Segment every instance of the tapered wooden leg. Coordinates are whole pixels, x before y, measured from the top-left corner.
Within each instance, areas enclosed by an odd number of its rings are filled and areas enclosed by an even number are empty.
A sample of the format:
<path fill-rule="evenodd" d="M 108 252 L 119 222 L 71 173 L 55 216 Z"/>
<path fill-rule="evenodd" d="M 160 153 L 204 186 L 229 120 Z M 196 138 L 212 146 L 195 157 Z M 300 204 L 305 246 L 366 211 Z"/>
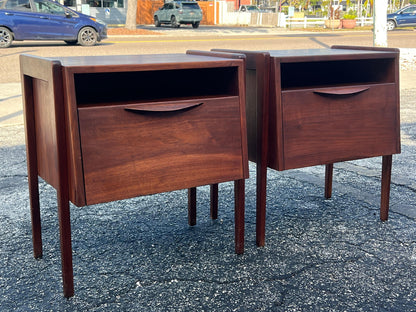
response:
<path fill-rule="evenodd" d="M 191 227 L 192 226 L 196 225 L 196 187 L 194 187 L 188 189 L 188 223 Z"/>
<path fill-rule="evenodd" d="M 29 190 L 30 208 L 31 214 L 32 232 L 33 252 L 35 258 L 39 258 L 43 256 L 42 244 L 41 226 L 40 207 L 39 198 L 38 175 L 37 168 L 36 149 L 36 145 L 30 142 L 27 146 L 28 179 Z"/>
<path fill-rule="evenodd" d="M 28 175 L 29 196 L 31 216 L 32 231 L 33 253 L 35 258 L 41 258 L 43 253 L 42 248 L 41 222 L 40 213 L 38 178 L 37 156 L 36 145 L 36 137 L 35 118 L 33 96 L 33 82 L 31 77 L 23 76 L 23 94 L 24 100 L 23 102 L 26 140 L 26 152 Z"/>
<path fill-rule="evenodd" d="M 30 201 L 31 221 L 32 227 L 32 231 L 33 253 L 35 258 L 40 258 L 43 254 L 42 245 L 41 224 L 40 209 L 39 196 L 38 177 L 37 166 L 36 147 L 34 142 L 27 143 L 27 157 L 29 196 Z"/>
<path fill-rule="evenodd" d="M 332 189 L 333 171 L 333 164 L 327 164 L 325 167 L 325 198 L 327 199 L 331 198 L 332 194 Z"/>
<path fill-rule="evenodd" d="M 69 202 L 63 198 L 58 194 L 58 214 L 60 229 L 61 254 L 62 266 L 63 290 L 65 298 L 72 297 L 74 294 L 73 271 L 72 258 L 71 229 L 70 220 L 70 215 Z"/>
<path fill-rule="evenodd" d="M 72 259 L 71 228 L 70 219 L 69 188 L 68 161 L 68 153 L 66 141 L 65 111 L 62 99 L 63 89 L 62 91 L 61 72 L 61 67 L 57 65 L 52 68 L 53 81 L 54 81 L 53 87 L 55 118 L 56 140 L 57 145 L 56 149 L 58 164 L 58 185 L 57 189 L 58 211 L 58 216 L 60 231 L 61 259 L 62 263 L 63 292 L 65 297 L 72 297 L 74 293 L 73 268 Z"/>
<path fill-rule="evenodd" d="M 391 179 L 392 159 L 392 155 L 382 156 L 382 170 L 381 193 L 380 216 L 381 221 L 385 221 L 388 219 L 389 205 L 390 191 Z"/>
<path fill-rule="evenodd" d="M 57 137 L 59 138 L 57 147 L 59 167 L 59 184 L 57 190 L 58 212 L 58 216 L 60 231 L 60 238 L 61 254 L 62 268 L 63 288 L 64 296 L 68 298 L 74 295 L 73 271 L 72 258 L 71 229 L 70 218 L 69 190 L 68 179 L 67 158 L 65 141 L 63 132 L 58 129 L 57 132 Z"/>
<path fill-rule="evenodd" d="M 256 157 L 256 242 L 257 246 L 265 246 L 266 205 L 267 189 L 267 175 L 269 135 L 269 104 L 271 96 L 271 90 L 274 90 L 276 83 L 274 80 L 274 76 L 270 74 L 271 63 L 269 53 L 259 53 L 255 59 L 256 65 L 256 89 L 257 89 L 254 102 L 247 101 L 247 106 L 249 106 L 257 112 L 257 117 L 255 122 L 256 132 L 256 137 L 254 141 L 254 146 L 249 146 L 249 150 L 255 149 Z"/>
<path fill-rule="evenodd" d="M 266 195 L 267 173 L 267 166 L 264 164 L 257 163 L 256 172 L 256 194 L 257 198 L 256 203 L 256 242 L 257 246 L 265 246 L 265 235 L 266 213 Z"/>
<path fill-rule="evenodd" d="M 210 185 L 210 215 L 211 219 L 215 219 L 214 220 L 218 218 L 218 184 L 214 184 Z"/>
<path fill-rule="evenodd" d="M 42 243 L 41 226 L 40 207 L 39 200 L 38 177 L 37 173 L 30 173 L 29 171 L 28 177 L 29 185 L 30 207 L 31 215 L 32 231 L 33 253 L 35 258 L 41 258 L 43 254 Z M 34 169 L 28 170 L 30 171 Z"/>
<path fill-rule="evenodd" d="M 64 296 L 68 298 L 74 296 L 73 266 L 72 261 L 71 227 L 70 220 L 69 188 L 68 179 L 67 156 L 66 148 L 65 133 L 61 127 L 57 127 L 57 148 L 59 168 L 59 184 L 57 189 L 58 211 L 58 216 L 60 231 L 61 257 L 62 265 L 63 290 Z M 57 112 L 57 124 L 64 124 L 64 120 L 58 118 L 63 115 L 62 111 L 59 115 Z"/>
<path fill-rule="evenodd" d="M 234 182 L 235 202 L 235 252 L 238 254 L 243 254 L 244 250 L 244 243 L 245 209 L 245 180 L 241 179 Z"/>

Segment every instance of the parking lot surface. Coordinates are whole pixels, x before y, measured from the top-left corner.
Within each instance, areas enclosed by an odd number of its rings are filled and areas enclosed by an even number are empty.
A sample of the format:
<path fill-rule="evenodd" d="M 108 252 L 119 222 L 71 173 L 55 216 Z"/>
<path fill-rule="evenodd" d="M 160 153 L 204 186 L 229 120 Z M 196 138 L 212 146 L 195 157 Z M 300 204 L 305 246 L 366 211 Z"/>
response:
<path fill-rule="evenodd" d="M 268 178 L 266 233 L 266 247 L 258 248 L 255 243 L 255 165 L 250 163 L 250 177 L 246 183 L 246 246 L 244 255 L 234 255 L 233 183 L 224 183 L 219 186 L 219 219 L 214 221 L 209 219 L 209 187 L 198 187 L 198 217 L 196 226 L 190 228 L 187 223 L 187 194 L 185 190 L 78 208 L 71 206 L 75 296 L 67 300 L 62 296 L 60 251 L 55 190 L 41 180 L 40 186 L 44 255 L 39 261 L 32 257 L 31 230 L 20 82 L 0 84 L 0 211 L 0 306 L 3 311 L 416 311 L 416 174 L 416 77 L 411 62 L 401 70 L 401 125 L 402 153 L 393 157 L 392 180 L 389 221 L 379 221 L 381 157 L 334 164 L 333 198 L 324 200 L 324 167 L 314 167 L 278 172 L 269 169 Z"/>

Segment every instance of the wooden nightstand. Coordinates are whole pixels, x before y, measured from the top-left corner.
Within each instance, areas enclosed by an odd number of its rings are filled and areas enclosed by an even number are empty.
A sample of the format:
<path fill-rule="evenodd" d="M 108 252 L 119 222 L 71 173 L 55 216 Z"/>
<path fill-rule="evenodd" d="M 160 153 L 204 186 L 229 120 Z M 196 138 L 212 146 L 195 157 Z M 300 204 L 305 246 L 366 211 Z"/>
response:
<path fill-rule="evenodd" d="M 381 188 L 380 218 L 384 221 L 388 216 L 392 154 L 400 153 L 399 82 L 399 53 L 398 49 L 361 47 L 334 46 L 330 49 L 257 51 L 212 50 L 233 53 L 242 53 L 246 55 L 247 124 L 249 151 L 249 160 L 257 162 L 257 244 L 262 247 L 265 242 L 266 189 L 267 167 L 277 170 L 283 170 L 318 165 L 326 165 L 325 182 L 325 198 L 331 197 L 332 185 L 333 163 L 350 160 L 379 156 L 383 157 Z"/>
<path fill-rule="evenodd" d="M 34 251 L 35 258 L 42 256 L 42 249 L 38 181 L 38 175 L 58 191 L 58 211 L 60 231 L 64 296 L 69 297 L 74 295 L 69 200 L 79 207 L 138 196 L 189 188 L 189 224 L 195 224 L 195 187 L 229 181 L 235 181 L 235 253 L 244 253 L 244 179 L 248 177 L 248 166 L 245 111 L 245 73 L 244 54 L 225 57 L 204 56 L 185 54 L 164 55 L 108 56 L 48 58 L 25 55 L 20 56 L 27 142 L 27 156 Z"/>

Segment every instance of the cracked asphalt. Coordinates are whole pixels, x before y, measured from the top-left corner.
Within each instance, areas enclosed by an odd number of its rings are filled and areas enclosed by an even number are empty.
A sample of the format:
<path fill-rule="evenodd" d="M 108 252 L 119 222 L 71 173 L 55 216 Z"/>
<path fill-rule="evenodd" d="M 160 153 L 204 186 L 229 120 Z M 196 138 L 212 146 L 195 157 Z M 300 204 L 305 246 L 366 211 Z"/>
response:
<path fill-rule="evenodd" d="M 55 190 L 41 180 L 40 191 L 44 257 L 38 260 L 33 258 L 32 252 L 24 134 L 21 112 L 21 92 L 19 83 L 0 84 L 0 266 L 0 311 L 401 311 L 416 311 L 416 104 L 415 71 L 403 71 L 401 87 L 402 153 L 393 157 L 392 178 L 389 221 L 382 223 L 379 218 L 381 157 L 334 164 L 333 199 L 324 200 L 324 167 L 320 166 L 280 172 L 268 170 L 266 246 L 258 249 L 255 243 L 255 165 L 250 163 L 250 177 L 246 183 L 246 238 L 245 253 L 239 256 L 234 254 L 233 183 L 224 183 L 219 186 L 219 219 L 212 222 L 209 217 L 209 187 L 198 187 L 198 217 L 196 226 L 190 228 L 187 223 L 187 194 L 185 190 L 84 207 L 71 206 L 75 294 L 73 298 L 65 299 L 62 294 L 60 252 Z"/>

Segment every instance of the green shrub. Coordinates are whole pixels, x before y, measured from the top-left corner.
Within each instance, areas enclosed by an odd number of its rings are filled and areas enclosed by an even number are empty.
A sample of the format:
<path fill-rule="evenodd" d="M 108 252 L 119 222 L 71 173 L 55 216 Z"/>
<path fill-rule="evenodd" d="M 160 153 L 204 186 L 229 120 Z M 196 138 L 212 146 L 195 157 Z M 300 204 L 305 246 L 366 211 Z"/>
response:
<path fill-rule="evenodd" d="M 343 19 L 349 19 L 351 20 L 356 19 L 357 15 L 355 11 L 351 9 L 347 12 L 349 13 L 345 13 L 343 16 Z"/>

